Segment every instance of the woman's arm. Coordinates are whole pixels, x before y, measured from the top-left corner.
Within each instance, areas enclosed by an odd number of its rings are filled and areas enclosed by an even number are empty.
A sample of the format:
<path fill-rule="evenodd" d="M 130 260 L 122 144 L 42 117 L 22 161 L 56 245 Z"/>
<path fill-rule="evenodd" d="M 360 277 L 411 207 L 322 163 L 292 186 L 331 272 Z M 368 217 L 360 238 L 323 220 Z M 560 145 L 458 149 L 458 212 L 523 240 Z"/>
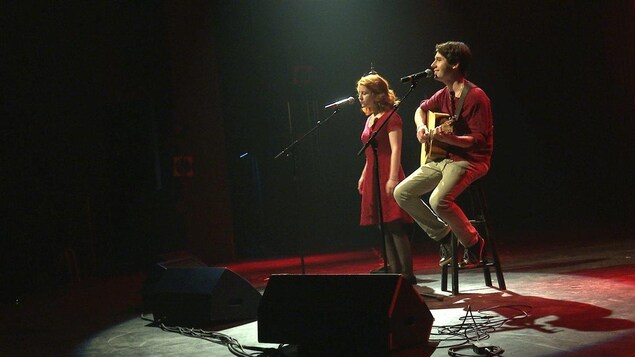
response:
<path fill-rule="evenodd" d="M 388 133 L 391 150 L 390 167 L 388 180 L 386 184 L 386 191 L 389 196 L 392 196 L 395 187 L 399 182 L 399 171 L 401 164 L 402 138 L 402 130 L 401 128 L 393 130 Z"/>

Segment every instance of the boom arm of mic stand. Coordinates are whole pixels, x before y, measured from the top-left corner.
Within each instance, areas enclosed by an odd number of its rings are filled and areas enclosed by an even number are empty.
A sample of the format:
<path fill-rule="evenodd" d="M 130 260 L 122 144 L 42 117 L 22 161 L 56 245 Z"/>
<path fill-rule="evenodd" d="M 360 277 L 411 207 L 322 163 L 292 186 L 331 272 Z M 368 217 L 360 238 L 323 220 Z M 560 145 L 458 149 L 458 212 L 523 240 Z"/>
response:
<path fill-rule="evenodd" d="M 274 157 L 274 159 L 278 159 L 280 157 L 284 155 L 287 155 L 295 146 L 301 142 L 309 135 L 314 131 L 320 127 L 323 123 L 325 123 L 339 112 L 339 108 L 336 108 L 332 114 L 322 121 L 318 121 L 316 125 L 308 131 L 305 133 L 299 138 L 295 140 L 288 146 Z"/>

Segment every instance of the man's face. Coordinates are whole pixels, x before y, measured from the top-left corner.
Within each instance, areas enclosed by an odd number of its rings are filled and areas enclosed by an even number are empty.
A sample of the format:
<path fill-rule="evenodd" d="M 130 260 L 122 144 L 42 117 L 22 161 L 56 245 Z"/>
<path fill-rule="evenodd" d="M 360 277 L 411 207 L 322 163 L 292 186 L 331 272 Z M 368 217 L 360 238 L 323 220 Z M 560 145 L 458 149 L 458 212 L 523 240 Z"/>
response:
<path fill-rule="evenodd" d="M 435 55 L 434 60 L 431 64 L 431 68 L 432 68 L 434 72 L 435 78 L 442 80 L 450 74 L 455 68 L 458 68 L 458 65 L 453 66 L 449 64 L 446 58 L 438 52 Z"/>

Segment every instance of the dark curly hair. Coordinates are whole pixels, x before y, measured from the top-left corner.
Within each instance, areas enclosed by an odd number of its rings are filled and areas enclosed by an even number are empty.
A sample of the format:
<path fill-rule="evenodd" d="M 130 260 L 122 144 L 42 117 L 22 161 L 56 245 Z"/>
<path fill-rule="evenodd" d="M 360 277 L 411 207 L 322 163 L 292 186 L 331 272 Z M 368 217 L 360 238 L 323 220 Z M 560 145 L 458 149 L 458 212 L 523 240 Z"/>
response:
<path fill-rule="evenodd" d="M 470 48 L 466 44 L 462 42 L 454 41 L 449 41 L 444 43 L 438 44 L 435 46 L 435 50 L 447 59 L 449 64 L 454 65 L 459 63 L 459 71 L 464 75 L 466 74 L 470 64 L 472 56 Z"/>

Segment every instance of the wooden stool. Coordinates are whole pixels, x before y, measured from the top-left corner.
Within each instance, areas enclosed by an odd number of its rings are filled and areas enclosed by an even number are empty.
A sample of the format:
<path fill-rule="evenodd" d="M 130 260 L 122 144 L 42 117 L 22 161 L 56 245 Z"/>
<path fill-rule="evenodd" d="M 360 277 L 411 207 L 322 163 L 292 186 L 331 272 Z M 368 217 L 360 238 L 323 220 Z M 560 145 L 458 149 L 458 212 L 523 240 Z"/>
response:
<path fill-rule="evenodd" d="M 483 252 L 483 262 L 479 266 L 468 268 L 460 267 L 459 262 L 458 249 L 458 240 L 453 233 L 451 237 L 452 252 L 453 258 L 451 264 L 447 264 L 442 267 L 441 288 L 443 291 L 447 291 L 448 273 L 449 268 L 452 267 L 452 294 L 456 296 L 459 292 L 459 270 L 482 268 L 485 282 L 488 287 L 492 287 L 492 281 L 489 267 L 493 267 L 496 273 L 498 285 L 500 290 L 506 290 L 506 286 L 498 255 L 497 253 L 495 236 L 487 220 L 487 206 L 485 194 L 478 179 L 470 185 L 466 190 L 469 196 L 471 202 L 473 218 L 469 220 L 477 229 L 485 241 L 485 246 Z"/>

